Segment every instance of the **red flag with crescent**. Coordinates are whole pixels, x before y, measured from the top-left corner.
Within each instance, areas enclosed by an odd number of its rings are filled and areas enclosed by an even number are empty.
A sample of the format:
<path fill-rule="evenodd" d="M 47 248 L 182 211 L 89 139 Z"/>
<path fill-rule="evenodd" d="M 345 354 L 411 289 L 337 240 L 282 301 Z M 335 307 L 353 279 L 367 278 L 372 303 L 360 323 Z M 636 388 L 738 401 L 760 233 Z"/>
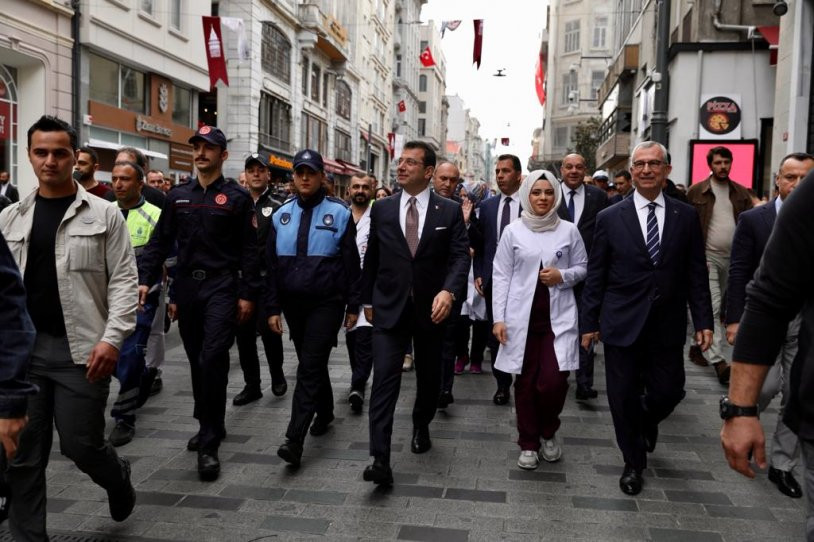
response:
<path fill-rule="evenodd" d="M 424 67 L 430 67 L 436 64 L 433 57 L 429 45 L 420 53 L 420 61 Z"/>
<path fill-rule="evenodd" d="M 544 105 L 546 98 L 544 83 L 545 79 L 545 61 L 540 53 L 537 60 L 535 74 L 535 86 L 538 98 L 541 105 Z"/>
<path fill-rule="evenodd" d="M 400 100 L 398 103 L 398 111 L 401 112 L 406 112 L 406 104 L 404 100 Z"/>
<path fill-rule="evenodd" d="M 218 80 L 222 80 L 227 87 L 229 84 L 227 70 L 219 17 L 202 16 L 203 23 L 204 41 L 206 48 L 206 55 L 209 69 L 210 83 L 210 88 L 215 88 Z"/>

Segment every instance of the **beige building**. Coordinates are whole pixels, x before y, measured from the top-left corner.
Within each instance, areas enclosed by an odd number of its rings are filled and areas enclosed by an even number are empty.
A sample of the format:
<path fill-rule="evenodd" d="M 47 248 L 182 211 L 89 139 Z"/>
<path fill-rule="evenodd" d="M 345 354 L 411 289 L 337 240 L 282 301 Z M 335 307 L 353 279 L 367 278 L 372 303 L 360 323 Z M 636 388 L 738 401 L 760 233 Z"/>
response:
<path fill-rule="evenodd" d="M 445 79 L 446 69 L 446 61 L 441 46 L 441 38 L 440 33 L 432 20 L 420 27 L 420 38 L 419 51 L 423 52 L 428 46 L 435 64 L 428 67 L 420 65 L 418 92 L 418 138 L 432 146 L 438 154 L 443 154 L 446 138 L 448 111 L 449 105 L 445 97 L 446 85 Z"/>

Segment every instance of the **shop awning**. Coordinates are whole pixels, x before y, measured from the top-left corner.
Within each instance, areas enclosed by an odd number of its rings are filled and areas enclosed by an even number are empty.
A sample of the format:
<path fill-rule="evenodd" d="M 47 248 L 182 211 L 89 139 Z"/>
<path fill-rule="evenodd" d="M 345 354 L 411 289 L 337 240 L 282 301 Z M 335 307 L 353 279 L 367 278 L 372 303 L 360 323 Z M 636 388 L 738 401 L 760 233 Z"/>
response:
<path fill-rule="evenodd" d="M 779 26 L 758 26 L 757 28 L 760 33 L 769 44 L 770 54 L 770 65 L 776 65 L 778 56 L 779 32 Z"/>
<path fill-rule="evenodd" d="M 338 160 L 344 167 L 348 175 L 361 174 L 367 173 L 356 165 L 342 160 Z"/>
<path fill-rule="evenodd" d="M 90 138 L 87 143 L 89 147 L 108 149 L 116 151 L 125 146 L 120 144 L 98 139 Z M 140 148 L 136 148 L 144 155 L 149 157 L 167 160 L 169 158 L 167 154 Z"/>
<path fill-rule="evenodd" d="M 325 158 L 323 159 L 325 171 L 337 174 L 343 175 L 347 175 L 345 168 L 342 163 L 329 159 Z"/>

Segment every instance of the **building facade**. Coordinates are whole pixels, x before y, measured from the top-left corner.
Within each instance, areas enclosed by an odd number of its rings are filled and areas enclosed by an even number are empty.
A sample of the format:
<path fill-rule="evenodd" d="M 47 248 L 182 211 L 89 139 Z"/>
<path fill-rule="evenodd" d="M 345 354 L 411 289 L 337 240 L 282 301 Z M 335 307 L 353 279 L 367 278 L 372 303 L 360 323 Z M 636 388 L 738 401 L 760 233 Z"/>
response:
<path fill-rule="evenodd" d="M 438 154 L 443 154 L 446 140 L 446 126 L 448 114 L 448 103 L 445 98 L 446 86 L 445 78 L 446 70 L 446 63 L 441 46 L 441 38 L 440 33 L 432 20 L 420 27 L 420 37 L 419 50 L 420 54 L 428 47 L 434 61 L 434 65 L 427 67 L 420 65 L 418 92 L 418 118 L 417 135 L 420 140 L 430 144 Z"/>

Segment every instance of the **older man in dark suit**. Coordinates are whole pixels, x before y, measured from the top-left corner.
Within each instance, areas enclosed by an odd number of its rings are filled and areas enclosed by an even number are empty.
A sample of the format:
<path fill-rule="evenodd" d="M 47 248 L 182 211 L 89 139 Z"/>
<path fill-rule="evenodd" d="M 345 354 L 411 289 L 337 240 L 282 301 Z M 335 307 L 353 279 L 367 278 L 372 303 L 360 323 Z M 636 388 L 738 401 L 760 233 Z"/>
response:
<path fill-rule="evenodd" d="M 713 320 L 702 236 L 697 214 L 693 208 L 663 195 L 662 185 L 670 170 L 666 149 L 656 142 L 644 142 L 636 146 L 631 157 L 631 170 L 636 193 L 598 214 L 582 301 L 581 326 L 583 347 L 588 348 L 601 337 L 605 347 L 607 391 L 618 444 L 623 454 L 625 465 L 619 487 L 625 494 L 636 495 L 642 490 L 642 471 L 647 465 L 646 453 L 655 448 L 659 422 L 668 416 L 684 396 L 685 377 L 682 356 L 686 326 L 686 308 L 688 301 L 695 329 L 695 342 L 706 351 L 712 339 Z"/>
<path fill-rule="evenodd" d="M 576 224 L 582 238 L 587 253 L 590 258 L 593 241 L 597 214 L 608 205 L 608 198 L 605 191 L 594 186 L 583 184 L 586 171 L 586 163 L 584 157 L 578 154 L 570 154 L 564 157 L 561 167 L 562 189 L 563 196 L 558 211 L 560 218 Z M 582 401 L 596 398 L 598 394 L 593 388 L 594 360 L 594 353 L 593 348 L 588 349 L 580 348 L 580 359 L 579 368 L 576 372 L 576 399 Z M 574 289 L 578 304 L 584 287 L 583 283 L 579 283 Z"/>
<path fill-rule="evenodd" d="M 460 205 L 430 192 L 428 186 L 437 161 L 433 149 L 423 142 L 411 141 L 406 144 L 398 163 L 397 180 L 403 190 L 400 194 L 379 200 L 371 209 L 370 231 L 363 269 L 362 298 L 366 318 L 373 324 L 374 375 L 369 408 L 370 434 L 370 452 L 375 461 L 364 470 L 363 479 L 382 485 L 391 485 L 393 480 L 390 464 L 390 450 L 394 413 L 400 389 L 403 357 L 410 341 L 414 341 L 417 393 L 413 410 L 413 436 L 410 449 L 414 453 L 422 453 L 432 448 L 428 426 L 435 415 L 441 389 L 441 353 L 445 328 L 457 293 L 463 291 L 470 266 L 469 245 Z"/>

